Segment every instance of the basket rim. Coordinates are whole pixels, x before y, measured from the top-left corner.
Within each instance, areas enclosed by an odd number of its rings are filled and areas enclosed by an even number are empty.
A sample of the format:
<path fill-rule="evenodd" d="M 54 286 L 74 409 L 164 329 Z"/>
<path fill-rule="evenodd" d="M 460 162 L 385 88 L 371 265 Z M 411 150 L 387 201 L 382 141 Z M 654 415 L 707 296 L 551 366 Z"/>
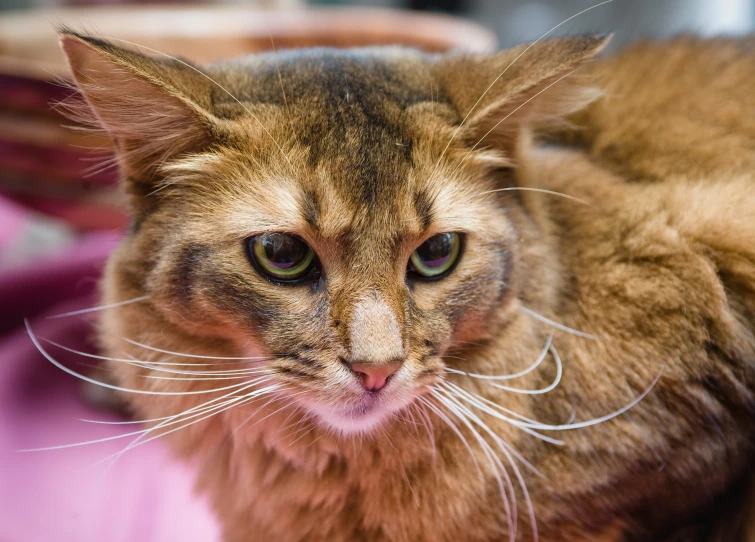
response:
<path fill-rule="evenodd" d="M 374 37 L 378 44 L 394 43 L 417 47 L 432 51 L 457 50 L 474 53 L 487 53 L 495 51 L 498 45 L 497 37 L 492 31 L 473 21 L 450 15 L 385 8 L 322 6 L 291 9 L 274 9 L 231 5 L 160 4 L 147 6 L 130 5 L 117 6 L 74 7 L 59 9 L 9 11 L 0 15 L 0 73 L 45 81 L 70 77 L 62 54 L 50 61 L 29 58 L 18 53 L 35 46 L 51 47 L 57 40 L 56 25 L 64 24 L 76 29 L 97 29 L 96 35 L 138 43 L 152 38 L 209 39 L 215 36 L 224 39 L 282 41 L 298 39 L 332 41 L 346 45 L 350 36 L 362 45 Z M 207 22 L 209 16 L 218 22 L 214 25 L 197 25 L 197 21 Z M 145 16 L 151 18 L 155 24 L 144 24 Z"/>

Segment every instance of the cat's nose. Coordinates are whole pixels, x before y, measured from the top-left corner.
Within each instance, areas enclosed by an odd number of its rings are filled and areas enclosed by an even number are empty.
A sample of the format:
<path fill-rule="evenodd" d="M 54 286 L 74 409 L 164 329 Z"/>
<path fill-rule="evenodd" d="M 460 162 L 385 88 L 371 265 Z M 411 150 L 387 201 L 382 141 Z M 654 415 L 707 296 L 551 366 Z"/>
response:
<path fill-rule="evenodd" d="M 368 391 L 378 391 L 386 386 L 389 379 L 394 373 L 398 371 L 402 364 L 400 360 L 380 364 L 358 363 L 351 364 L 351 368 L 361 379 L 363 387 Z"/>

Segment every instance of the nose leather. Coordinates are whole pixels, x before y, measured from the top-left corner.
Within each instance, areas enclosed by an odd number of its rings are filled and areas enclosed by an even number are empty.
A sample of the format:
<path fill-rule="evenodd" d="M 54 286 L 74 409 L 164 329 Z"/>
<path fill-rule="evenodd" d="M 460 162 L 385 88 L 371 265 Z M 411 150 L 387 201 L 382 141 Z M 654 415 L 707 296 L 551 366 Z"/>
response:
<path fill-rule="evenodd" d="M 378 391 L 386 386 L 389 377 L 395 373 L 403 364 L 399 361 L 396 361 L 383 364 L 376 364 L 356 363 L 351 365 L 352 370 L 361 377 L 363 387 L 369 391 Z"/>

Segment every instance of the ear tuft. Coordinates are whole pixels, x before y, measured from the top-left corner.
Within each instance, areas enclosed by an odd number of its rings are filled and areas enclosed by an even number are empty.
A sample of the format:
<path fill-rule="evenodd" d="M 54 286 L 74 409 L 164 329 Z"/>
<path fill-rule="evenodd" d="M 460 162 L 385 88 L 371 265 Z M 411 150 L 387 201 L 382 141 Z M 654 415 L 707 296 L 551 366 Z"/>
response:
<path fill-rule="evenodd" d="M 63 29 L 60 44 L 65 53 L 77 86 L 86 100 L 85 104 L 65 104 L 70 117 L 91 127 L 100 127 L 108 133 L 114 142 L 119 163 L 125 175 L 137 182 L 147 182 L 157 175 L 162 162 L 188 152 L 200 150 L 210 142 L 212 115 L 205 109 L 210 103 L 210 83 L 192 68 L 179 63 L 159 60 L 115 46 L 107 42 Z"/>
<path fill-rule="evenodd" d="M 518 135 L 523 127 L 537 128 L 550 127 L 563 123 L 564 117 L 583 108 L 601 95 L 599 90 L 588 85 L 577 73 L 580 68 L 602 50 L 610 39 L 611 35 L 561 38 L 533 43 L 491 55 L 475 56 L 447 56 L 438 63 L 439 78 L 452 103 L 464 121 L 462 135 L 477 146 L 482 145 L 498 148 L 512 156 Z"/>

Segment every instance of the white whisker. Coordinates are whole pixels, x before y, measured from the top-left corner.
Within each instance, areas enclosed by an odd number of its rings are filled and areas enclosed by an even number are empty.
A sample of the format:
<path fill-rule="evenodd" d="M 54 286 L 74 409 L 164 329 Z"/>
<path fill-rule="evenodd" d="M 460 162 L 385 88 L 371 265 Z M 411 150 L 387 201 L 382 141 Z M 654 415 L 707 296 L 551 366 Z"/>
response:
<path fill-rule="evenodd" d="M 490 382 L 489 383 L 490 385 L 500 389 L 515 393 L 533 395 L 548 393 L 557 387 L 561 380 L 563 372 L 562 362 L 554 346 L 550 345 L 550 350 L 556 363 L 557 374 L 553 382 L 544 388 L 536 390 L 526 390 L 518 388 L 514 388 Z"/>
<path fill-rule="evenodd" d="M 412 408 L 416 405 L 413 402 L 410 406 L 403 411 L 398 413 L 398 415 L 403 423 L 411 425 L 414 431 L 417 438 L 419 439 L 420 435 L 419 428 L 419 424 L 413 413 Z M 405 413 L 409 420 L 403 415 Z"/>
<path fill-rule="evenodd" d="M 525 191 L 548 194 L 564 198 L 586 205 L 592 208 L 596 208 L 592 204 L 579 198 L 560 192 L 550 190 L 531 187 L 508 187 L 499 189 L 489 190 L 481 193 L 478 195 L 484 195 L 492 193 L 511 191 Z"/>
<path fill-rule="evenodd" d="M 133 425 L 154 423 L 171 419 L 187 412 L 185 411 L 178 414 L 174 415 L 150 419 L 136 420 L 109 421 L 101 420 L 95 420 L 83 418 L 80 418 L 79 421 L 86 423 L 102 425 Z M 198 411 L 202 411 L 211 408 L 206 402 Z M 237 391 L 231 392 L 236 394 Z"/>
<path fill-rule="evenodd" d="M 533 542 L 538 542 L 538 535 L 537 524 L 534 512 L 534 508 L 524 480 L 512 456 L 512 453 L 516 455 L 518 459 L 540 476 L 545 477 L 507 443 L 498 436 L 471 411 L 456 401 L 455 401 L 458 406 L 490 436 L 496 443 L 507 459 L 507 460 L 514 470 L 518 482 L 525 498 L 525 502 L 528 509 L 528 513 L 533 534 Z"/>
<path fill-rule="evenodd" d="M 418 414 L 423 420 L 423 425 L 427 433 L 431 446 L 433 453 L 433 460 L 435 460 L 437 456 L 437 448 L 433 424 L 429 417 L 426 409 L 426 405 L 417 402 L 412 405 L 416 406 Z"/>
<path fill-rule="evenodd" d="M 119 307 L 144 301 L 150 297 L 146 295 L 120 302 L 83 309 L 49 316 L 46 319 L 55 319 L 90 313 Z"/>
<path fill-rule="evenodd" d="M 230 372 L 220 371 L 215 372 L 211 371 L 207 372 L 203 371 L 183 371 L 152 366 L 151 364 L 138 361 L 133 361 L 134 366 L 164 373 L 189 375 L 209 377 L 211 379 L 236 378 L 242 378 L 257 374 L 271 374 L 276 371 L 265 367 L 251 368 L 247 370 L 242 370 Z"/>
<path fill-rule="evenodd" d="M 273 392 L 279 385 L 274 384 L 254 391 L 242 397 L 236 397 L 217 407 L 217 409 L 210 409 L 210 414 L 207 414 L 191 422 L 170 430 L 153 436 L 144 440 L 142 438 L 158 429 L 177 423 L 182 423 L 204 413 L 198 413 L 189 417 L 167 423 L 162 423 L 142 434 L 125 448 L 119 452 L 110 455 L 95 463 L 100 464 L 108 460 L 112 460 L 110 466 L 120 457 L 128 451 L 135 448 L 146 444 L 152 441 L 200 422 L 226 411 L 235 406 L 245 404 L 263 395 Z"/>
<path fill-rule="evenodd" d="M 124 337 L 119 337 L 124 341 L 136 346 L 153 351 L 180 357 L 184 357 L 202 359 L 229 360 L 252 360 L 269 359 L 269 357 L 260 356 L 246 357 L 233 357 L 217 356 L 199 355 L 176 352 L 158 348 Z"/>
<path fill-rule="evenodd" d="M 280 392 L 284 392 L 290 389 L 281 387 L 276 390 L 278 393 L 274 393 L 272 398 L 253 410 L 225 439 L 229 440 L 239 432 L 242 428 L 247 423 L 264 407 L 272 403 L 283 399 L 287 399 L 298 394 L 288 395 L 279 395 Z M 294 404 L 296 401 L 291 400 L 282 407 L 274 412 L 274 414 Z M 246 402 L 243 406 L 249 405 L 259 399 L 259 398 L 255 398 L 253 401 Z M 295 411 L 287 417 L 287 421 L 295 412 Z M 263 394 L 260 398 L 266 397 Z"/>
<path fill-rule="evenodd" d="M 18 452 L 34 452 L 58 450 L 77 447 L 94 444 L 115 440 L 122 438 L 143 434 L 150 431 L 150 429 L 145 429 L 137 431 L 88 441 L 46 447 L 18 450 Z M 197 407 L 170 417 L 159 418 L 158 420 L 171 420 L 199 408 L 221 400 L 230 396 L 240 390 L 235 391 L 202 404 Z M 111 425 L 149 422 L 154 420 L 146 420 L 135 422 L 98 422 L 87 420 L 81 420 L 89 423 L 112 424 Z M 251 382 L 246 389 L 253 386 Z"/>
<path fill-rule="evenodd" d="M 475 401 L 469 401 L 465 395 L 476 397 L 482 400 L 482 398 L 465 390 L 462 388 L 451 383 L 446 382 L 445 384 L 447 391 L 456 397 L 477 408 L 483 412 L 488 413 L 488 411 L 478 406 Z M 512 447 L 503 441 L 501 441 L 514 456 L 520 461 L 532 472 L 540 478 L 544 478 L 543 474 Z M 562 441 L 556 440 L 534 432 L 524 431 L 546 442 L 558 445 L 563 445 Z"/>
<path fill-rule="evenodd" d="M 424 397 L 420 396 L 417 399 L 423 404 L 434 412 L 458 437 L 470 455 L 473 461 L 478 474 L 480 483 L 484 485 L 485 481 L 484 474 L 475 454 L 472 449 L 469 443 L 455 424 L 437 407 Z"/>
<path fill-rule="evenodd" d="M 460 397 L 480 410 L 496 418 L 506 422 L 539 439 L 555 445 L 564 445 L 563 441 L 546 436 L 534 431 L 532 427 L 540 424 L 536 421 L 525 417 L 476 394 L 474 394 L 452 383 L 446 383 L 457 391 Z M 490 406 L 523 420 L 523 422 L 503 415 L 490 408 Z"/>
<path fill-rule="evenodd" d="M 266 367 L 255 367 L 244 369 L 213 371 L 183 371 L 159 367 L 159 365 L 185 365 L 183 364 L 172 364 L 142 361 L 134 358 L 128 359 L 106 357 L 77 350 L 70 348 L 48 339 L 40 338 L 40 339 L 61 349 L 84 357 L 116 362 L 125 363 L 132 366 L 171 374 L 178 374 L 210 377 L 203 379 L 197 378 L 193 379 L 160 377 L 151 375 L 140 375 L 145 378 L 172 380 L 205 380 L 243 378 L 257 374 L 272 373 L 275 371 Z M 97 365 L 91 365 L 93 368 Z"/>
<path fill-rule="evenodd" d="M 285 428 L 293 416 L 302 411 L 299 409 L 293 409 L 289 414 L 284 420 L 281 425 L 281 428 Z M 295 430 L 300 425 L 306 415 L 305 416 L 301 416 L 294 428 Z M 277 443 L 284 437 L 280 437 L 276 442 Z M 286 437 L 290 436 L 296 433 L 290 433 Z"/>
<path fill-rule="evenodd" d="M 532 310 L 520 305 L 519 310 L 532 317 L 552 327 L 571 334 L 582 337 L 595 340 L 597 337 L 593 335 L 574 329 L 559 323 L 539 314 Z"/>
<path fill-rule="evenodd" d="M 537 424 L 536 429 L 543 430 L 570 430 L 588 427 L 599 424 L 617 417 L 626 412 L 638 404 L 647 396 L 657 383 L 666 367 L 661 367 L 660 371 L 649 386 L 636 398 L 622 408 L 604 416 L 587 421 L 560 425 L 555 425 Z"/>
<path fill-rule="evenodd" d="M 542 431 L 560 431 L 577 429 L 587 427 L 608 421 L 626 412 L 641 402 L 650 392 L 657 383 L 664 370 L 663 366 L 649 386 L 637 397 L 623 407 L 607 415 L 582 422 L 553 425 L 530 420 L 491 401 L 476 395 L 473 396 L 470 392 L 453 384 L 449 383 L 467 396 L 466 400 L 491 415 L 500 419 L 508 422 L 524 430 L 535 429 Z M 528 421 L 523 422 L 506 417 L 482 404 L 486 403 L 497 409 Z M 537 434 L 533 436 L 549 441 L 551 440 L 543 435 Z M 554 444 L 563 444 L 562 440 L 554 442 Z"/>
<path fill-rule="evenodd" d="M 152 362 L 144 361 L 135 359 L 127 353 L 124 353 L 127 357 L 132 359 L 131 365 L 134 366 L 147 369 L 154 371 L 175 374 L 203 376 L 220 377 L 243 376 L 247 376 L 255 374 L 270 373 L 275 372 L 267 366 L 259 366 L 237 369 L 212 371 L 202 370 L 197 371 L 189 370 L 171 369 L 162 367 Z M 196 364 L 199 365 L 206 365 L 204 364 Z M 118 361 L 116 358 L 114 361 Z"/>
<path fill-rule="evenodd" d="M 79 355 L 84 357 L 106 361 L 118 362 L 130 364 L 139 363 L 148 364 L 157 371 L 156 367 L 164 365 L 169 366 L 192 366 L 201 367 L 223 365 L 240 365 L 254 362 L 248 361 L 229 363 L 173 363 L 160 361 L 156 362 L 137 359 L 127 354 L 125 354 L 130 359 L 108 357 L 81 351 L 71 348 L 49 339 L 41 337 L 38 339 L 65 351 Z M 257 368 L 254 367 L 246 369 L 234 369 L 227 371 L 230 373 L 241 373 L 250 370 L 256 370 Z"/>
<path fill-rule="evenodd" d="M 148 430 L 145 429 L 128 433 L 86 441 L 61 445 L 52 446 L 17 450 L 17 452 L 22 453 L 49 451 L 65 449 L 83 446 L 105 442 L 127 437 L 141 434 Z"/>
<path fill-rule="evenodd" d="M 258 420 L 252 425 L 252 427 L 274 415 L 293 403 L 293 402 L 289 403 Z M 287 395 L 284 397 L 280 397 L 269 401 L 257 409 L 263 408 L 272 402 L 279 400 L 283 398 L 290 398 L 306 392 L 303 391 L 292 394 Z"/>
<path fill-rule="evenodd" d="M 304 425 L 301 427 L 297 427 L 302 423 L 310 418 L 304 418 L 295 426 L 296 430 L 290 434 L 285 436 L 287 437 L 294 436 L 298 433 L 303 431 L 303 433 L 290 443 L 288 446 L 289 448 L 311 433 L 318 425 L 316 421 L 311 421 L 309 425 Z"/>
<path fill-rule="evenodd" d="M 85 376 L 70 369 L 56 360 L 44 349 L 35 336 L 27 319 L 24 320 L 28 335 L 39 352 L 49 361 L 54 365 L 65 372 L 82 380 L 102 387 L 130 393 L 149 395 L 175 396 L 188 395 L 196 395 L 219 392 L 238 388 L 244 386 L 244 383 L 235 384 L 230 386 L 212 389 L 213 390 L 203 390 L 179 392 L 162 392 L 147 390 L 140 390 L 122 387 L 101 382 Z"/>
<path fill-rule="evenodd" d="M 249 375 L 239 376 L 214 376 L 198 378 L 184 377 L 172 377 L 152 375 L 138 375 L 142 378 L 153 380 L 180 381 L 190 381 L 194 382 L 215 381 L 248 379 Z"/>
<path fill-rule="evenodd" d="M 468 417 L 459 407 L 459 403 L 455 401 L 449 396 L 443 397 L 438 393 L 445 391 L 438 388 L 433 388 L 433 395 L 451 411 L 456 415 L 459 419 L 470 431 L 474 436 L 492 468 L 493 474 L 499 487 L 499 491 L 503 502 L 509 528 L 509 538 L 510 542 L 514 542 L 516 538 L 517 522 L 517 504 L 512 482 L 508 473 L 499 459 L 490 446 L 469 421 Z M 504 479 L 506 487 L 504 489 Z"/>
<path fill-rule="evenodd" d="M 483 380 L 506 380 L 518 378 L 526 375 L 535 370 L 542 362 L 545 358 L 550 348 L 553 337 L 552 332 L 548 338 L 545 345 L 536 361 L 528 368 L 517 373 L 506 375 L 487 375 L 463 371 L 446 366 L 446 370 L 451 373 L 459 374 Z M 446 358 L 451 356 L 442 356 Z"/>
<path fill-rule="evenodd" d="M 118 422 L 121 423 L 146 423 L 157 422 L 176 418 L 192 412 L 206 411 L 214 407 L 210 405 L 218 400 L 226 397 L 246 399 L 248 397 L 243 395 L 239 396 L 234 394 L 244 391 L 251 388 L 255 385 L 270 381 L 270 378 L 266 376 L 262 376 L 248 382 L 249 386 L 241 389 L 242 390 L 236 390 L 217 399 L 208 401 L 196 407 L 191 408 L 175 415 L 149 420 L 143 420 L 128 422 Z M 85 421 L 92 421 L 88 420 L 82 420 Z"/>

